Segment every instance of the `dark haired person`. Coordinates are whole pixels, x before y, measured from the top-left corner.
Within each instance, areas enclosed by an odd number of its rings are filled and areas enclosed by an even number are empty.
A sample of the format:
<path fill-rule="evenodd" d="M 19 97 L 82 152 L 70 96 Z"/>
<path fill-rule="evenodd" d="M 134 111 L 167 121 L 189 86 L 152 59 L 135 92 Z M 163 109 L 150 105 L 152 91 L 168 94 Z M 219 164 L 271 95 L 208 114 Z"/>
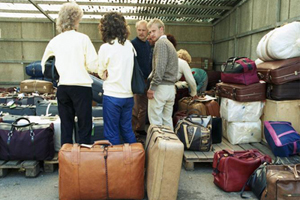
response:
<path fill-rule="evenodd" d="M 125 143 L 132 143 L 136 142 L 136 139 L 132 129 L 132 111 L 134 104 L 133 94 L 131 88 L 131 83 L 134 61 L 134 55 L 135 51 L 133 46 L 129 40 L 127 40 L 129 33 L 128 27 L 124 17 L 119 13 L 111 12 L 104 15 L 104 17 L 100 19 L 99 29 L 104 43 L 100 48 L 98 53 L 99 67 L 98 75 L 104 80 L 103 87 L 104 91 L 103 102 L 104 136 L 108 140 L 113 144 L 120 144 L 120 139 L 119 135 L 121 135 Z"/>
<path fill-rule="evenodd" d="M 66 3 L 61 7 L 57 21 L 56 26 L 57 29 L 60 34 L 53 38 L 46 47 L 41 63 L 44 72 L 45 69 L 45 63 L 50 56 L 55 56 L 56 60 L 55 65 L 60 76 L 59 81 L 59 85 L 57 91 L 58 109 L 61 122 L 61 145 L 68 143 L 73 143 L 72 137 L 75 123 L 74 120 L 76 114 L 78 121 L 78 125 L 79 143 L 89 144 L 92 130 L 92 91 L 91 87 L 92 81 L 87 71 L 97 72 L 98 67 L 97 54 L 91 41 L 87 35 L 77 32 L 79 22 L 83 16 L 83 12 L 77 4 L 73 2 L 74 3 Z"/>

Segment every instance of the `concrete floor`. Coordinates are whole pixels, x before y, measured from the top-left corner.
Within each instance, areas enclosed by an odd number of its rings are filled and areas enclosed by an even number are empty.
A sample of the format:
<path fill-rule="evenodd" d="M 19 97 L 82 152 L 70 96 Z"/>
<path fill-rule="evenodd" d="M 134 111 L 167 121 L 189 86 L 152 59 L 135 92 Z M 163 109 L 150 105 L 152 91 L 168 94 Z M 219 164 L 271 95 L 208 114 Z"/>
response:
<path fill-rule="evenodd" d="M 24 172 L 18 172 L 17 170 L 13 170 L 5 177 L 0 179 L 0 200 L 55 200 L 59 199 L 58 190 L 58 170 L 53 173 L 46 173 L 42 172 L 35 178 L 25 178 Z M 222 199 L 241 200 L 239 193 L 228 193 L 221 190 L 213 184 L 212 168 L 211 164 L 205 163 L 196 163 L 194 171 L 186 171 L 183 167 L 181 172 L 179 188 L 178 193 L 178 200 L 224 200 Z M 256 199 L 252 192 L 246 192 L 246 194 L 251 196 L 250 199 Z M 146 196 L 144 200 L 147 200 Z"/>

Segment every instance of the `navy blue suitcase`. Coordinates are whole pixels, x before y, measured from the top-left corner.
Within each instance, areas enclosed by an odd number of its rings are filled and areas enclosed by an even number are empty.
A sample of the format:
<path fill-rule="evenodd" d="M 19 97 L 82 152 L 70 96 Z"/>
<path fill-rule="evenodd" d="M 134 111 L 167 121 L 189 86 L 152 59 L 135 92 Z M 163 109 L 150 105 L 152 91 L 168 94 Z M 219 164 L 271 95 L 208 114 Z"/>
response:
<path fill-rule="evenodd" d="M 300 136 L 295 130 L 292 126 L 290 122 L 284 121 L 264 121 L 264 134 L 267 141 L 272 151 L 275 156 L 284 157 L 286 157 L 300 153 Z"/>
<path fill-rule="evenodd" d="M 25 69 L 27 75 L 33 77 L 44 77 L 43 72 L 42 74 L 42 70 L 41 61 L 36 61 L 34 62 L 33 62 L 26 66 Z"/>
<path fill-rule="evenodd" d="M 52 116 L 59 115 L 58 112 L 58 108 L 57 104 L 54 104 L 48 101 L 44 100 L 42 101 L 38 101 L 36 105 L 36 115 L 39 116 L 48 115 Z"/>
<path fill-rule="evenodd" d="M 96 102 L 100 104 L 102 104 L 103 98 L 103 80 L 100 79 L 92 75 L 89 76 L 91 77 L 93 81 L 92 85 L 93 99 Z"/>

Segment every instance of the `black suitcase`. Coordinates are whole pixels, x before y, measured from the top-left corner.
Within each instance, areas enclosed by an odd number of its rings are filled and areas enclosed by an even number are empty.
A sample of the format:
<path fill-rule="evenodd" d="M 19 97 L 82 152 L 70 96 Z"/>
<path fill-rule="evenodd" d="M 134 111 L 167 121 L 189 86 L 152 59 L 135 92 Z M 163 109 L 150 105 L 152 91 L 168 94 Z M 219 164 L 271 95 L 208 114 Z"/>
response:
<path fill-rule="evenodd" d="M 95 117 L 103 117 L 103 107 L 101 106 L 93 106 L 92 109 L 92 116 Z"/>
<path fill-rule="evenodd" d="M 212 143 L 214 144 L 221 143 L 222 141 L 222 118 L 218 117 L 212 117 Z"/>
<path fill-rule="evenodd" d="M 268 83 L 267 86 L 267 97 L 268 99 L 279 100 L 293 100 L 300 99 L 300 80 L 296 80 L 298 81 L 294 81 L 286 83 L 279 85 L 272 84 Z"/>
<path fill-rule="evenodd" d="M 91 77 L 93 81 L 92 85 L 93 99 L 96 102 L 100 104 L 102 104 L 103 98 L 103 80 L 100 79 L 92 75 L 89 76 Z"/>

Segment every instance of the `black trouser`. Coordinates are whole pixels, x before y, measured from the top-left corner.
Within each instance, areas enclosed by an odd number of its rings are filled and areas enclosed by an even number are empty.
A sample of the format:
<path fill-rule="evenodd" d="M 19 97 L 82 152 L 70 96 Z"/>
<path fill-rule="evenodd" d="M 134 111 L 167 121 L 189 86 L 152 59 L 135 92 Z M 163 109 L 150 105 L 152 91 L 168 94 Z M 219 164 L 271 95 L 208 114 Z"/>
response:
<path fill-rule="evenodd" d="M 72 86 L 60 85 L 57 90 L 58 108 L 59 114 L 61 121 L 61 145 L 68 143 L 73 143 L 73 132 L 75 125 L 74 119 L 76 114 L 78 121 L 78 131 L 79 139 L 78 143 L 90 144 L 92 127 L 92 91 L 91 87 L 77 86 Z"/>

